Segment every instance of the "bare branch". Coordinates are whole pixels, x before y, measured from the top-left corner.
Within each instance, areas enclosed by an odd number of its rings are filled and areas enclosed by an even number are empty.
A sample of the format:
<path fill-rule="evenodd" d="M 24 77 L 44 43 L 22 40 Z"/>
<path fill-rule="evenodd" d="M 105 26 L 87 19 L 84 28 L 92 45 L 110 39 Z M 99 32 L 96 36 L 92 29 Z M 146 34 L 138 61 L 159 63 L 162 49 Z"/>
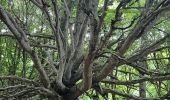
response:
<path fill-rule="evenodd" d="M 28 79 L 15 76 L 0 76 L 0 80 L 4 80 L 8 79 L 9 80 L 17 80 L 23 82 L 32 84 L 37 85 L 41 85 L 39 83 L 35 82 L 32 80 L 30 80 Z"/>
<path fill-rule="evenodd" d="M 119 85 L 131 85 L 140 83 L 148 81 L 151 82 L 159 81 L 170 80 L 170 75 L 167 75 L 163 76 L 154 76 L 148 77 L 150 76 L 145 76 L 142 78 L 135 80 L 124 81 L 116 80 L 109 80 L 105 79 L 101 82 L 108 83 Z"/>

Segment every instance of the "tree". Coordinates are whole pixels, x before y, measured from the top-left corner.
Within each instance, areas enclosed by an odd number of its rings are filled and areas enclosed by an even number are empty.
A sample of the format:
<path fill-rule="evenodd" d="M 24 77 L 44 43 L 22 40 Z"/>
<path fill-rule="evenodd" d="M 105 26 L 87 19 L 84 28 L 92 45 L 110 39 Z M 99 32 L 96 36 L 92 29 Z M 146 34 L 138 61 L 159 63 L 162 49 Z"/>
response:
<path fill-rule="evenodd" d="M 0 0 L 0 13 L 1 27 L 0 40 L 1 52 L 0 63 L 2 67 L 0 79 L 1 79 L 1 87 L 0 98 L 14 99 L 27 98 L 47 98 L 51 100 L 73 100 L 81 97 L 85 98 L 84 94 L 94 99 L 104 98 L 107 99 L 111 97 L 114 99 L 122 97 L 136 99 L 142 99 L 146 96 L 146 99 L 151 98 L 168 98 L 170 73 L 165 69 L 169 67 L 169 45 L 167 40 L 170 36 L 168 29 L 170 26 L 168 22 L 169 18 L 170 0 L 14 0 Z M 151 87 L 156 87 L 154 90 L 148 89 L 149 93 L 145 90 L 141 93 L 139 83 L 144 83 L 143 88 L 147 89 L 146 86 L 151 84 Z M 143 97 L 139 97 L 139 95 L 135 95 L 135 91 L 139 91 Z M 150 96 L 149 92 L 157 91 L 154 96 Z"/>

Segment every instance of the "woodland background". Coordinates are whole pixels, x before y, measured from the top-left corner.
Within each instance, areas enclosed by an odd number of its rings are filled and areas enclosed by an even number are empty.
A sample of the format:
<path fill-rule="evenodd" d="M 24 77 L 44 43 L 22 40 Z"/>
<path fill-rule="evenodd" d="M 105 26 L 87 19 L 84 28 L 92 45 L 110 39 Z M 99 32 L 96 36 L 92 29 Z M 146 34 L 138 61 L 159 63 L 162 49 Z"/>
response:
<path fill-rule="evenodd" d="M 136 100 L 157 100 L 161 99 L 161 100 L 170 98 L 170 15 L 170 0 L 0 0 L 0 99 L 24 99 L 37 100 L 41 99 L 58 100 L 73 100 L 77 99 L 88 100 L 94 99 L 95 100 L 127 100 L 131 99 Z"/>

